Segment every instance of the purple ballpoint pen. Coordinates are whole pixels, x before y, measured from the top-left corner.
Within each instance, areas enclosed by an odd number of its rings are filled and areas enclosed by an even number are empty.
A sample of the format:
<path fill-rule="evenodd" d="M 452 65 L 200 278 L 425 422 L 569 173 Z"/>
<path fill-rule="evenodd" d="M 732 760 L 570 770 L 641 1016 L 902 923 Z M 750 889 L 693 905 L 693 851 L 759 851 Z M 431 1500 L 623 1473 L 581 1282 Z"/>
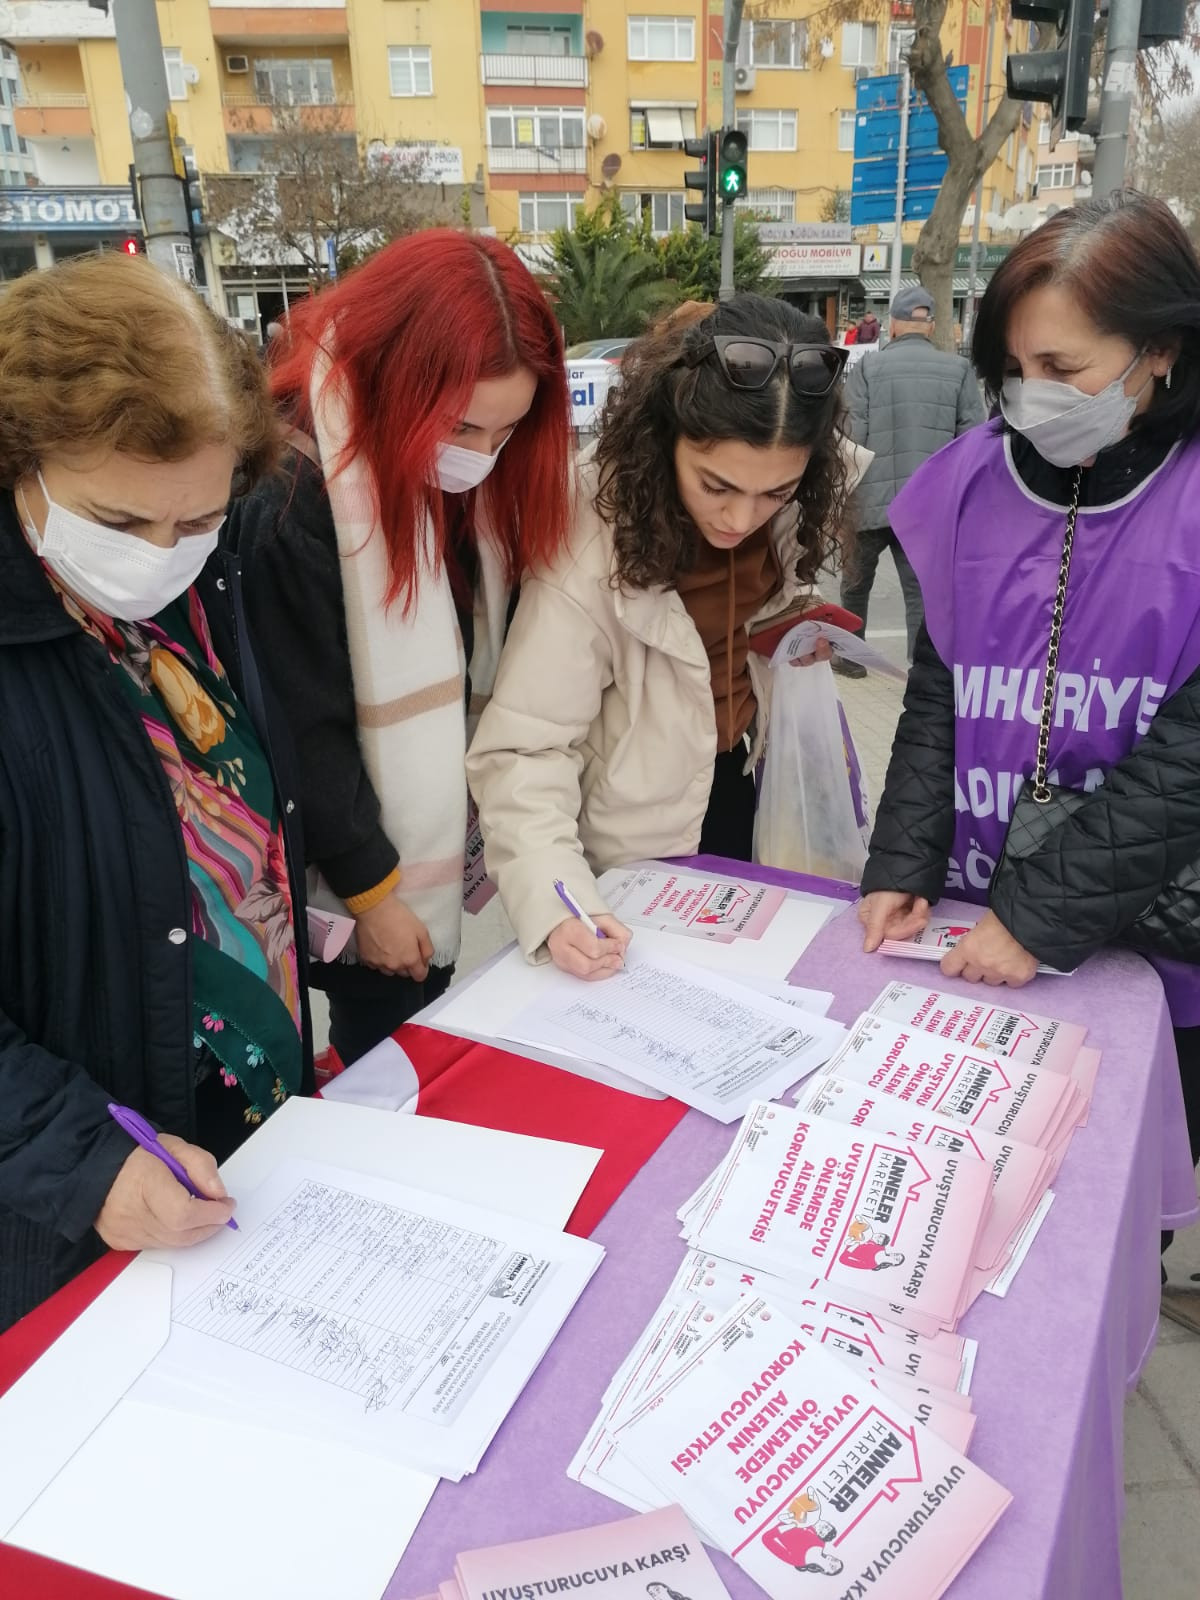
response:
<path fill-rule="evenodd" d="M 110 1102 L 107 1108 L 111 1116 L 138 1145 L 162 1161 L 177 1180 L 194 1198 L 207 1199 L 197 1188 L 184 1167 L 161 1143 L 156 1130 L 135 1110 Z M 225 1225 L 238 1232 L 238 1223 L 231 1217 Z"/>
<path fill-rule="evenodd" d="M 584 911 L 566 888 L 562 880 L 556 880 L 554 884 L 555 891 L 572 916 L 578 919 L 589 932 L 602 941 L 607 937 L 603 930 L 599 928 L 591 917 Z"/>

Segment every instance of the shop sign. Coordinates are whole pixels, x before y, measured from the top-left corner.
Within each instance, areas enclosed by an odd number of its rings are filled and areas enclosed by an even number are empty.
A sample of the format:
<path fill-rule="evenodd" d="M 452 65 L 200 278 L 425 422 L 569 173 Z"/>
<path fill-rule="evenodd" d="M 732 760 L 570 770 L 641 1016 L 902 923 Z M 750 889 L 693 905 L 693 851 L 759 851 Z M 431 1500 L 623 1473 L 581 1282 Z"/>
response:
<path fill-rule="evenodd" d="M 139 225 L 130 191 L 122 186 L 91 189 L 0 188 L 0 229 L 7 231 L 47 232 L 88 231 L 106 232 L 135 230 Z"/>

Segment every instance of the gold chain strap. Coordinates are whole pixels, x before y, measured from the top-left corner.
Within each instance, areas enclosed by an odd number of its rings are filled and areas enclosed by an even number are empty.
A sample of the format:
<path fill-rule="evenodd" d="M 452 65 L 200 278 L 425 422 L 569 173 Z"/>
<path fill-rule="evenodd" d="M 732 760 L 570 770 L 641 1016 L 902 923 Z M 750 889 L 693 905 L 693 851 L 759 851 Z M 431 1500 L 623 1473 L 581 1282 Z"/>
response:
<path fill-rule="evenodd" d="M 1052 797 L 1047 781 L 1048 749 L 1057 676 L 1057 666 L 1066 596 L 1081 488 L 1082 469 L 1077 467 L 1074 474 L 1071 502 L 1068 511 L 1060 569 L 1050 632 L 1032 797 L 1039 804 L 1046 804 Z"/>

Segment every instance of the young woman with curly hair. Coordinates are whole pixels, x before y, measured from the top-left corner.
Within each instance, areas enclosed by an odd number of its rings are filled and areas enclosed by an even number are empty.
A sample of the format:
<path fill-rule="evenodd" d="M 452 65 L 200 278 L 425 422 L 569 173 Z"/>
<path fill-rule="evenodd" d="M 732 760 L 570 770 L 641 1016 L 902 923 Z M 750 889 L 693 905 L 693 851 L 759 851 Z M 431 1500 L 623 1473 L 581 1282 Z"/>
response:
<path fill-rule="evenodd" d="M 444 990 L 459 950 L 468 805 L 464 765 L 468 723 L 491 688 L 515 587 L 530 561 L 552 561 L 568 527 L 569 399 L 560 333 L 541 290 L 511 248 L 493 239 L 446 230 L 430 230 L 392 243 L 334 286 L 294 309 L 267 356 L 272 387 L 291 429 L 286 471 L 264 485 L 234 513 L 252 622 L 277 675 L 301 765 L 301 796 L 312 900 L 355 917 L 354 958 L 317 967 L 312 977 L 330 996 L 330 1038 L 345 1062 L 353 1061 Z"/>
<path fill-rule="evenodd" d="M 834 546 L 857 457 L 839 430 L 842 352 L 832 346 L 824 324 L 784 303 L 747 294 L 728 300 L 701 320 L 671 319 L 628 351 L 594 457 L 582 470 L 571 540 L 565 552 L 526 579 L 491 699 L 468 756 L 468 776 L 480 810 L 488 866 L 526 954 L 583 977 L 604 977 L 620 966 L 628 932 L 607 914 L 592 874 L 631 860 L 703 851 L 749 860 L 755 804 L 754 770 L 766 741 L 768 680 L 749 648 L 750 629 L 799 605 Z M 607 935 L 602 943 L 564 912 L 554 883 L 560 879 Z"/>

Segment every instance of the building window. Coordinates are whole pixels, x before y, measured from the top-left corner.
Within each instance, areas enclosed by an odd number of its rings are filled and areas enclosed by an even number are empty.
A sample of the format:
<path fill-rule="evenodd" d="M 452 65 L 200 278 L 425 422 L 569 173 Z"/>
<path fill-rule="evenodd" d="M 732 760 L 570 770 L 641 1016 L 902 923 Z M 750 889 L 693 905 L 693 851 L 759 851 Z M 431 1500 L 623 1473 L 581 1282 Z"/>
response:
<path fill-rule="evenodd" d="M 856 120 L 856 112 L 852 110 L 841 110 L 838 114 L 838 150 L 842 152 L 853 152 L 855 140 Z"/>
<path fill-rule="evenodd" d="M 1037 169 L 1036 180 L 1039 192 L 1050 189 L 1074 188 L 1076 180 L 1076 172 L 1074 163 L 1040 165 Z"/>
<path fill-rule="evenodd" d="M 12 125 L 3 122 L 0 126 L 0 139 L 5 153 L 15 153 L 14 131 Z"/>
<path fill-rule="evenodd" d="M 390 46 L 388 50 L 390 93 L 392 97 L 420 97 L 433 95 L 431 55 L 431 48 L 427 46 Z"/>
<path fill-rule="evenodd" d="M 892 26 L 889 30 L 887 71 L 891 74 L 897 74 L 902 70 L 903 62 L 912 50 L 917 31 L 912 27 L 900 27 Z"/>
<path fill-rule="evenodd" d="M 682 193 L 646 193 L 624 192 L 621 196 L 621 205 L 625 215 L 637 221 L 644 216 L 648 216 L 652 232 L 657 236 L 684 229 L 685 224 L 684 207 L 689 197 Z"/>
<path fill-rule="evenodd" d="M 689 17 L 629 16 L 628 21 L 628 56 L 631 61 L 694 61 L 694 19 Z"/>
<path fill-rule="evenodd" d="M 332 60 L 328 59 L 281 59 L 259 59 L 254 62 L 255 91 L 259 99 L 272 104 L 287 106 L 298 105 L 330 105 L 335 103 Z"/>
<path fill-rule="evenodd" d="M 763 19 L 748 22 L 743 28 L 739 41 L 738 60 L 739 65 L 760 67 L 766 69 L 789 68 L 804 68 L 807 63 L 807 22 L 803 20 L 781 19 Z"/>
<path fill-rule="evenodd" d="M 737 127 L 747 135 L 749 149 L 759 151 L 796 151 L 797 112 L 787 110 L 755 110 L 737 113 Z"/>
<path fill-rule="evenodd" d="M 506 53 L 522 55 L 565 56 L 571 55 L 571 29 L 564 27 L 554 27 L 539 25 L 513 24 L 506 27 Z"/>
<path fill-rule="evenodd" d="M 849 67 L 874 67 L 878 59 L 878 27 L 877 23 L 847 22 L 843 24 L 842 47 L 842 64 Z"/>
<path fill-rule="evenodd" d="M 696 138 L 696 111 L 694 107 L 631 107 L 630 136 L 630 150 L 681 149 L 684 139 Z"/>
<path fill-rule="evenodd" d="M 488 143 L 490 148 L 534 148 L 546 150 L 565 148 L 581 149 L 584 144 L 584 108 L 532 108 L 488 108 Z"/>
<path fill-rule="evenodd" d="M 520 231 L 529 234 L 544 234 L 559 228 L 573 228 L 578 212 L 584 207 L 585 199 L 584 195 L 538 193 L 519 195 Z"/>
<path fill-rule="evenodd" d="M 182 101 L 187 99 L 187 87 L 184 77 L 181 47 L 165 47 L 162 52 L 166 74 L 169 97 L 171 101 Z"/>
<path fill-rule="evenodd" d="M 795 192 L 779 189 L 750 189 L 743 200 L 736 202 L 738 208 L 743 209 L 761 220 L 784 222 L 795 222 Z"/>

